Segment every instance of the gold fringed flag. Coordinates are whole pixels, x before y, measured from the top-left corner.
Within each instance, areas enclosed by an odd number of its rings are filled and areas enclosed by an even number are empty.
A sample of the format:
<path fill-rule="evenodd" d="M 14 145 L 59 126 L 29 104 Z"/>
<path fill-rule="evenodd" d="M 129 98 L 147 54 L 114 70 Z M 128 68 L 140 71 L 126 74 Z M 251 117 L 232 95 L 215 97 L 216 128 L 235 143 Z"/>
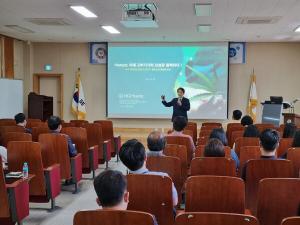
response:
<path fill-rule="evenodd" d="M 73 94 L 72 101 L 71 111 L 73 112 L 77 119 L 85 119 L 86 115 L 86 104 L 85 100 L 84 93 L 80 77 L 80 68 L 78 68 L 78 70 L 76 73 L 76 78 L 75 89 Z"/>
<path fill-rule="evenodd" d="M 256 77 L 253 69 L 253 72 L 251 76 L 251 80 L 250 89 L 248 105 L 247 110 L 248 113 L 252 118 L 254 122 L 256 121 L 257 103 L 258 102 L 257 98 L 256 81 Z"/>

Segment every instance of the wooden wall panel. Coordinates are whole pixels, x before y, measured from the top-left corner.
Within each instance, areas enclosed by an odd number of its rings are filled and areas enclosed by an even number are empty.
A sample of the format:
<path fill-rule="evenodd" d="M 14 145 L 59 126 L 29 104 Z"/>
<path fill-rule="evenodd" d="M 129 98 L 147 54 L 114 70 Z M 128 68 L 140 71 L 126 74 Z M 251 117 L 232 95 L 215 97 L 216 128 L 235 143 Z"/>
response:
<path fill-rule="evenodd" d="M 5 37 L 4 40 L 4 65 L 5 69 L 4 74 L 6 78 L 14 79 L 14 39 L 9 37 Z"/>

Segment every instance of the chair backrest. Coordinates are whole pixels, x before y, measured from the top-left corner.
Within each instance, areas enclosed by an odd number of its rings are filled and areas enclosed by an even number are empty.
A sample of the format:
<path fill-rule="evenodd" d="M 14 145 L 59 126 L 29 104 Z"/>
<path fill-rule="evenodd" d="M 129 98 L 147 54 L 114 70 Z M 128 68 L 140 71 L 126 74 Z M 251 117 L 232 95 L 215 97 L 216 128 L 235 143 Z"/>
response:
<path fill-rule="evenodd" d="M 193 156 L 193 150 L 191 149 L 190 140 L 188 137 L 176 136 L 166 136 L 166 140 L 167 144 L 173 144 L 182 145 L 186 146 L 187 150 L 188 163 L 190 162 Z"/>
<path fill-rule="evenodd" d="M 196 148 L 195 153 L 195 157 L 204 157 L 204 155 L 205 145 L 198 145 Z M 225 156 L 227 158 L 231 158 L 231 151 L 230 147 L 226 146 L 224 146 Z"/>
<path fill-rule="evenodd" d="M 25 131 L 25 129 L 23 127 L 14 125 L 15 126 L 0 126 L 0 145 L 2 145 L 3 139 L 4 134 L 10 132 L 20 132 L 24 133 Z"/>
<path fill-rule="evenodd" d="M 296 148 L 292 147 L 294 148 L 289 148 L 287 154 L 287 159 L 291 161 L 293 165 L 294 172 L 294 176 L 296 177 L 300 177 L 300 147 Z"/>
<path fill-rule="evenodd" d="M 7 147 L 8 143 L 11 141 L 32 141 L 32 137 L 31 134 L 18 132 L 7 132 L 9 133 L 5 133 L 3 137 L 3 146 Z"/>
<path fill-rule="evenodd" d="M 188 122 L 186 128 L 184 129 L 188 129 L 193 131 L 193 139 L 196 144 L 197 138 L 197 123 L 195 122 Z"/>
<path fill-rule="evenodd" d="M 300 207 L 300 180 L 291 178 L 289 179 L 280 179 L 264 179 L 260 182 L 259 187 L 258 196 L 257 217 L 261 225 L 280 225 L 284 218 L 298 215 Z"/>
<path fill-rule="evenodd" d="M 191 174 L 192 176 L 199 175 L 206 175 L 225 176 L 230 176 L 235 177 L 236 175 L 236 168 L 234 160 L 228 158 L 222 157 L 202 157 L 200 158 L 194 158 L 191 162 Z"/>
<path fill-rule="evenodd" d="M 184 134 L 191 136 L 193 138 L 193 142 L 194 140 L 193 131 L 188 129 L 184 129 L 183 131 L 183 135 Z"/>
<path fill-rule="evenodd" d="M 202 127 L 206 127 L 211 126 L 212 127 L 213 126 L 218 127 L 222 127 L 222 123 L 216 122 L 203 122 L 202 125 Z"/>
<path fill-rule="evenodd" d="M 70 179 L 71 177 L 71 166 L 70 159 L 68 151 L 68 145 L 67 138 L 64 134 L 60 134 L 48 133 L 46 134 L 40 134 L 39 137 L 39 143 L 41 143 L 42 149 L 42 153 L 43 163 L 45 167 L 47 167 L 55 163 L 56 163 L 60 164 L 60 168 L 61 178 L 64 179 Z"/>
<path fill-rule="evenodd" d="M 275 125 L 273 124 L 258 123 L 256 124 L 255 125 L 259 131 L 260 133 L 266 129 L 275 129 Z"/>
<path fill-rule="evenodd" d="M 101 125 L 96 123 L 87 123 L 82 127 L 86 129 L 87 135 L 88 147 L 96 146 L 97 144 L 98 148 L 98 157 L 99 159 L 103 159 L 103 145 L 104 141 L 102 131 Z"/>
<path fill-rule="evenodd" d="M 63 128 L 68 127 L 76 127 L 76 124 L 71 122 L 68 123 L 64 122 L 63 121 L 62 126 Z"/>
<path fill-rule="evenodd" d="M 40 133 L 41 134 L 50 133 L 50 131 L 48 127 L 44 126 L 39 126 L 41 127 L 33 127 L 32 130 L 32 140 L 37 142 L 39 138 Z"/>
<path fill-rule="evenodd" d="M 235 151 L 239 157 L 240 153 L 241 147 L 248 146 L 260 146 L 260 143 L 259 138 L 253 137 L 241 137 L 237 139 L 236 138 L 235 145 Z"/>
<path fill-rule="evenodd" d="M 177 216 L 176 218 L 175 225 L 259 225 L 259 224 L 256 218 L 252 216 L 238 214 L 228 213 L 220 213 L 198 212 L 192 212 L 190 213 L 183 213 Z"/>
<path fill-rule="evenodd" d="M 150 171 L 155 171 L 167 173 L 171 178 L 174 183 L 175 187 L 176 187 L 177 193 L 181 193 L 182 185 L 183 185 L 183 181 L 181 173 L 181 164 L 180 159 L 176 157 L 166 156 L 158 156 L 160 157 L 153 156 L 149 156 L 151 157 L 147 157 L 146 166 Z"/>
<path fill-rule="evenodd" d="M 260 159 L 261 155 L 260 146 L 243 146 L 242 148 L 241 146 L 239 161 L 240 159 L 240 163 L 239 167 L 240 175 L 247 161 L 254 159 Z"/>
<path fill-rule="evenodd" d="M 210 136 L 203 136 L 199 137 L 197 141 L 197 145 L 206 145 L 208 143 L 209 137 Z"/>
<path fill-rule="evenodd" d="M 279 142 L 279 148 L 278 146 L 276 153 L 277 151 L 277 156 L 280 157 L 284 154 L 287 153 L 287 150 L 292 147 L 293 139 L 294 138 L 281 138 Z"/>
<path fill-rule="evenodd" d="M 101 224 L 102 225 L 121 225 L 119 224 L 126 225 L 154 225 L 154 218 L 151 214 L 143 212 L 132 211 L 128 210 L 91 210 L 87 211 L 80 211 L 75 214 L 73 222 L 73 225 L 99 225 L 99 220 Z"/>
<path fill-rule="evenodd" d="M 28 141 L 13 141 L 9 142 L 7 150 L 8 150 L 8 167 L 9 171 L 22 171 L 23 166 L 24 162 L 28 162 L 29 173 L 35 175 L 29 183 L 29 191 L 31 196 L 37 196 L 46 195 L 46 187 L 44 173 L 44 169 L 42 161 L 41 147 L 40 143 Z"/>
<path fill-rule="evenodd" d="M 231 146 L 230 144 L 232 143 L 230 143 L 232 132 L 235 131 L 240 131 L 244 130 L 244 127 L 239 123 L 228 123 L 227 126 L 226 131 L 226 135 L 230 146 Z"/>
<path fill-rule="evenodd" d="M 233 130 L 231 130 L 229 134 L 228 132 L 228 143 L 230 147 L 234 147 L 233 146 L 237 138 L 242 137 L 243 137 L 244 131 L 245 128 L 242 126 L 240 127 L 235 127 L 231 129 Z"/>
<path fill-rule="evenodd" d="M 246 186 L 246 204 L 249 209 L 255 214 L 256 213 L 257 199 L 258 188 L 260 180 L 267 178 L 289 178 L 293 177 L 293 172 L 292 163 L 288 160 L 265 160 L 262 159 L 258 160 L 250 160 L 245 164 L 246 168 L 245 180 Z"/>
<path fill-rule="evenodd" d="M 155 175 L 133 175 L 131 174 L 127 176 L 128 187 L 127 188 L 130 194 L 130 199 L 127 210 L 134 210 L 147 212 L 153 214 L 156 218 L 159 225 L 172 225 L 174 222 L 173 208 L 172 193 L 172 181 L 170 177 L 166 177 Z"/>
<path fill-rule="evenodd" d="M 187 159 L 187 150 L 186 146 L 182 145 L 171 144 L 167 144 L 164 149 L 163 151 L 166 156 L 176 157 L 180 159 L 181 167 L 181 174 L 183 179 L 187 177 L 187 164 L 188 166 Z"/>
<path fill-rule="evenodd" d="M 283 219 L 282 223 L 280 224 L 283 225 L 299 225 L 300 223 L 300 216 L 296 216 L 298 217 L 290 217 Z"/>
<path fill-rule="evenodd" d="M 90 123 L 86 120 L 70 120 L 70 123 L 75 125 L 75 127 L 85 127 L 83 126 L 87 124 Z"/>
<path fill-rule="evenodd" d="M 199 133 L 199 137 L 210 136 L 210 135 L 212 131 L 213 130 L 201 130 Z"/>
<path fill-rule="evenodd" d="M 7 192 L 5 179 L 3 169 L 3 165 L 0 163 L 0 205 L 1 205 L 0 210 L 0 218 L 6 218 L 10 217 L 10 208 L 8 199 L 8 195 Z M 2 159 L 0 155 L 0 161 L 1 163 Z"/>
<path fill-rule="evenodd" d="M 186 205 L 185 212 L 215 212 L 238 213 L 243 214 L 245 210 L 245 188 L 243 180 L 239 178 L 234 177 L 216 176 L 192 176 L 187 179 L 186 184 Z"/>
<path fill-rule="evenodd" d="M 89 150 L 87 139 L 87 132 L 85 128 L 79 127 L 66 127 L 61 130 L 61 133 L 67 134 L 71 139 L 74 144 L 75 144 L 77 152 L 82 154 L 82 168 L 85 169 L 90 169 L 89 158 L 88 148 Z"/>
<path fill-rule="evenodd" d="M 27 122 L 26 126 L 27 128 L 40 127 L 47 127 L 47 125 L 44 121 L 43 123 L 40 119 L 28 119 Z"/>
<path fill-rule="evenodd" d="M 115 152 L 115 144 L 114 139 L 113 122 L 110 120 L 97 120 L 93 122 L 95 123 L 99 123 L 101 125 L 102 131 L 103 136 L 104 140 L 109 140 L 109 139 L 111 140 L 112 152 Z"/>
<path fill-rule="evenodd" d="M 0 126 L 15 126 L 16 124 L 15 120 L 13 119 L 0 119 Z"/>

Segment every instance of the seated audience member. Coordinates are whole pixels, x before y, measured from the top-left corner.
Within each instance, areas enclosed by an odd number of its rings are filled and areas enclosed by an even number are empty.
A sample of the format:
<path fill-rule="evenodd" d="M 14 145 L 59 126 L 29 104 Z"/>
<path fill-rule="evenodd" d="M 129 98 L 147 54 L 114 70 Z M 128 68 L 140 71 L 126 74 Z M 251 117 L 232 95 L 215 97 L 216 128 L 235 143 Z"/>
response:
<path fill-rule="evenodd" d="M 276 154 L 276 149 L 278 148 L 280 139 L 279 135 L 277 131 L 272 129 L 265 129 L 260 135 L 260 139 L 261 149 L 260 147 L 261 153 L 261 159 L 266 160 L 275 160 L 277 159 Z M 247 163 L 246 163 L 243 169 L 242 173 L 242 177 L 245 181 L 246 175 L 246 171 Z"/>
<path fill-rule="evenodd" d="M 0 146 L 0 155 L 2 159 L 2 162 L 1 162 L 3 166 L 4 168 L 5 166 L 5 165 L 7 162 L 7 150 L 4 146 Z"/>
<path fill-rule="evenodd" d="M 152 131 L 149 135 L 147 139 L 147 144 L 149 151 L 147 152 L 147 156 L 164 156 L 163 151 L 163 150 L 165 147 L 166 141 L 165 137 L 161 132 L 157 131 Z"/>
<path fill-rule="evenodd" d="M 242 112 L 239 110 L 234 110 L 232 115 L 232 119 L 238 121 L 240 120 L 242 116 Z"/>
<path fill-rule="evenodd" d="M 292 145 L 292 147 L 300 147 L 300 129 L 298 129 L 295 133 Z"/>
<path fill-rule="evenodd" d="M 129 169 L 129 173 L 132 174 L 146 174 L 153 175 L 168 176 L 168 174 L 162 172 L 158 172 L 150 171 L 146 168 L 146 162 L 147 158 L 146 155 L 145 148 L 142 143 L 135 139 L 131 139 L 124 143 L 121 147 L 119 155 L 120 159 L 125 166 Z M 172 190 L 173 206 L 176 206 L 178 202 L 178 197 L 176 189 L 173 183 L 172 184 Z"/>
<path fill-rule="evenodd" d="M 244 131 L 243 137 L 259 137 L 260 135 L 258 128 L 254 125 L 253 124 L 248 126 L 247 126 Z"/>
<path fill-rule="evenodd" d="M 209 139 L 215 138 L 221 141 L 224 146 L 227 146 L 228 144 L 228 143 L 227 139 L 226 134 L 223 128 L 216 128 L 214 129 L 213 129 L 211 133 L 209 138 L 211 138 Z M 236 167 L 237 169 L 239 166 L 239 159 L 235 151 L 233 150 L 235 149 L 231 149 L 231 158 L 235 161 Z"/>
<path fill-rule="evenodd" d="M 253 120 L 249 115 L 245 115 L 241 120 L 241 125 L 244 126 L 248 126 L 253 124 Z"/>
<path fill-rule="evenodd" d="M 60 132 L 62 128 L 62 123 L 60 118 L 56 116 L 51 116 L 48 120 L 48 126 L 52 133 L 60 133 Z M 76 156 L 77 155 L 77 151 L 71 139 L 67 134 L 66 137 L 67 135 L 68 145 L 69 156 L 72 157 Z"/>
<path fill-rule="evenodd" d="M 282 138 L 293 138 L 297 129 L 296 125 L 293 123 L 286 123 L 284 129 Z"/>
<path fill-rule="evenodd" d="M 299 146 L 300 148 L 300 130 L 296 130 L 294 134 L 292 145 L 292 147 L 298 148 Z M 281 157 L 281 158 L 286 159 L 287 157 L 287 149 L 286 151 Z"/>
<path fill-rule="evenodd" d="M 167 135 L 170 136 L 179 136 L 188 137 L 190 141 L 190 146 L 194 153 L 195 150 L 195 146 L 192 137 L 189 135 L 183 134 L 183 131 L 184 129 L 187 125 L 187 119 L 185 117 L 181 116 L 178 116 L 173 119 L 173 127 L 174 131 L 171 133 Z"/>
<path fill-rule="evenodd" d="M 14 118 L 16 122 L 16 125 L 19 126 L 24 127 L 25 132 L 28 133 L 32 133 L 32 130 L 28 128 L 26 128 L 27 121 L 26 120 L 25 114 L 21 113 L 17 113 L 19 114 L 16 114 Z"/>
<path fill-rule="evenodd" d="M 224 145 L 222 143 L 219 139 L 213 138 L 211 139 L 210 139 L 205 147 L 204 152 L 204 157 L 225 157 Z"/>
<path fill-rule="evenodd" d="M 98 175 L 94 180 L 94 188 L 97 195 L 97 201 L 98 205 L 102 207 L 103 209 L 118 210 L 126 210 L 129 200 L 129 194 L 127 191 L 127 182 L 126 178 L 121 172 L 112 170 L 106 170 Z"/>

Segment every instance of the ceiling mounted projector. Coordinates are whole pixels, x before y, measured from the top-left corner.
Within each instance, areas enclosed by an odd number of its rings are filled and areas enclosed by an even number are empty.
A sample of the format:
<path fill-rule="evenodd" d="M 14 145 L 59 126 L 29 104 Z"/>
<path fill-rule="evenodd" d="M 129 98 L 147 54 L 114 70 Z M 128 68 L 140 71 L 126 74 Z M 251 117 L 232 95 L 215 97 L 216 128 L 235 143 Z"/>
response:
<path fill-rule="evenodd" d="M 121 23 L 124 27 L 129 28 L 156 28 L 158 27 L 157 18 L 156 20 L 157 6 L 153 3 L 143 3 L 145 4 L 139 3 L 127 3 L 123 5 L 122 18 Z"/>

